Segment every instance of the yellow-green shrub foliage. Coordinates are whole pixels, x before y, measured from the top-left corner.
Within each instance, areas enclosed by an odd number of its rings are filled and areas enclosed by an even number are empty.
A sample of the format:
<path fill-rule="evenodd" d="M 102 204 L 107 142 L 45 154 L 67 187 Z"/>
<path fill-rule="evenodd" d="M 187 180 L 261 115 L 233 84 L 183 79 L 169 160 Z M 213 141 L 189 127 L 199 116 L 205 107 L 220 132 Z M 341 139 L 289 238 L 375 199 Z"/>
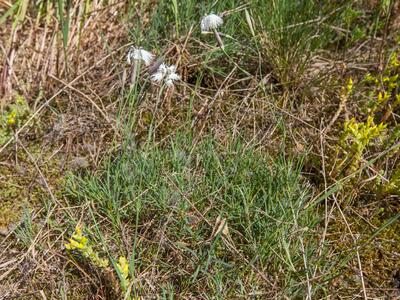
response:
<path fill-rule="evenodd" d="M 108 267 L 109 263 L 108 259 L 100 258 L 99 254 L 94 250 L 87 237 L 83 235 L 81 227 L 78 225 L 75 230 L 75 231 L 69 240 L 69 243 L 65 244 L 65 248 L 68 250 L 75 250 L 79 252 L 82 256 L 89 259 L 91 263 L 92 263 L 96 266 L 104 268 Z"/>
<path fill-rule="evenodd" d="M 383 131 L 387 127 L 382 123 L 378 125 L 374 124 L 373 117 L 368 115 L 366 122 L 357 122 L 354 117 L 349 121 L 344 123 L 344 127 L 342 135 L 340 139 L 340 143 L 347 155 L 345 159 L 347 162 L 349 170 L 353 172 L 357 170 L 361 161 L 364 152 L 367 146 L 369 146 L 374 139 L 379 137 Z"/>
<path fill-rule="evenodd" d="M 20 127 L 23 122 L 28 118 L 31 113 L 31 111 L 25 99 L 22 96 L 18 95 L 16 97 L 15 103 L 8 105 L 3 112 L 0 112 L 0 145 L 4 144 L 11 137 L 13 132 L 16 128 Z"/>
<path fill-rule="evenodd" d="M 77 225 L 74 232 L 71 237 L 65 245 L 65 248 L 70 251 L 75 251 L 82 255 L 82 257 L 88 259 L 90 263 L 94 266 L 100 267 L 108 273 L 112 273 L 112 269 L 109 266 L 109 260 L 100 256 L 99 253 L 94 250 L 93 246 L 87 237 L 83 235 L 82 229 L 80 225 Z M 130 294 L 131 292 L 131 283 L 133 282 L 130 276 L 130 268 L 129 261 L 123 256 L 121 256 L 114 266 L 119 279 L 119 287 L 115 288 L 121 293 L 121 298 L 126 299 L 140 299 L 138 298 L 131 298 Z M 112 274 L 113 279 L 115 274 Z"/>
<path fill-rule="evenodd" d="M 398 167 L 394 172 L 389 181 L 384 183 L 382 186 L 381 192 L 384 194 L 393 194 L 400 195 L 400 168 Z"/>
<path fill-rule="evenodd" d="M 386 123 L 391 116 L 392 112 L 399 108 L 400 104 L 400 91 L 398 90 L 400 85 L 400 63 L 399 59 L 400 53 L 400 49 L 390 55 L 386 68 L 383 72 L 376 75 L 373 75 L 369 73 L 365 76 L 364 83 L 368 91 L 368 96 L 369 100 L 368 107 L 368 114 L 380 119 L 380 122 Z"/>
<path fill-rule="evenodd" d="M 116 270 L 118 274 L 120 280 L 120 284 L 121 288 L 124 293 L 127 291 L 130 286 L 131 280 L 130 282 L 129 273 L 129 263 L 125 257 L 121 256 L 118 263 L 116 263 Z"/>
<path fill-rule="evenodd" d="M 354 172 L 358 170 L 363 157 L 367 151 L 379 153 L 391 147 L 400 137 L 400 127 L 395 113 L 400 107 L 400 50 L 392 53 L 389 57 L 386 68 L 382 72 L 375 74 L 368 73 L 358 86 L 358 92 L 368 100 L 367 105 L 361 105 L 360 109 L 362 113 L 364 121 L 358 122 L 354 118 L 344 123 L 337 153 L 339 157 L 339 162 L 336 166 L 336 172 L 346 176 L 349 172 Z M 349 81 L 346 87 L 342 89 L 347 91 L 348 96 L 353 89 L 353 84 Z M 379 172 L 383 171 L 383 167 L 378 160 L 373 167 Z M 398 185 L 391 183 L 386 183 L 386 190 L 393 190 L 393 187 Z M 397 171 L 392 174 L 398 174 L 400 170 Z M 383 143 L 377 143 L 378 140 Z M 394 153 L 388 153 L 389 156 Z"/>

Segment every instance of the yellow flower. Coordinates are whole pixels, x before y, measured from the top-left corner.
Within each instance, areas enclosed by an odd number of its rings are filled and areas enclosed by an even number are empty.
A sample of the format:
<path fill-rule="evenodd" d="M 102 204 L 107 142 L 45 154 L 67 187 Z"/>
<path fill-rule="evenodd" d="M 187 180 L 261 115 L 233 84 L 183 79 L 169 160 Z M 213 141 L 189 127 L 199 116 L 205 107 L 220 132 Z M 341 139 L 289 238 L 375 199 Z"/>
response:
<path fill-rule="evenodd" d="M 391 57 L 390 55 L 389 66 L 395 68 L 400 66 L 400 62 L 398 58 L 399 53 L 395 52 L 396 53 L 392 53 Z"/>
<path fill-rule="evenodd" d="M 119 275 L 120 279 L 121 286 L 123 290 L 126 290 L 129 285 L 130 285 L 129 274 L 129 263 L 125 257 L 121 256 L 120 258 L 119 256 L 119 261 L 120 262 L 116 263 L 116 268 Z"/>
<path fill-rule="evenodd" d="M 16 104 L 22 106 L 26 106 L 27 104 L 24 98 L 25 97 L 20 96 L 22 95 L 17 95 L 16 100 Z"/>
<path fill-rule="evenodd" d="M 7 123 L 8 125 L 12 125 L 16 124 L 17 116 L 17 112 L 14 110 L 10 112 L 7 117 Z"/>
<path fill-rule="evenodd" d="M 16 119 L 11 117 L 8 117 L 7 122 L 8 125 L 15 125 L 16 121 Z"/>
<path fill-rule="evenodd" d="M 127 278 L 129 274 L 129 264 L 126 258 L 122 256 L 119 259 L 119 263 L 117 263 L 117 267 L 125 279 L 126 278 Z"/>
<path fill-rule="evenodd" d="M 370 82 L 374 81 L 375 78 L 369 73 L 368 72 L 365 78 L 365 81 Z"/>
<path fill-rule="evenodd" d="M 353 88 L 353 82 L 352 78 L 349 78 L 347 84 L 347 93 L 350 94 L 352 92 Z"/>
<path fill-rule="evenodd" d="M 107 267 L 109 263 L 107 259 L 104 259 L 100 258 L 99 254 L 93 250 L 93 247 L 91 246 L 87 237 L 83 236 L 82 232 L 82 228 L 78 225 L 75 230 L 75 231 L 69 240 L 69 243 L 65 244 L 65 248 L 68 250 L 78 250 L 84 257 L 89 258 L 91 262 L 95 265 L 103 268 Z"/>

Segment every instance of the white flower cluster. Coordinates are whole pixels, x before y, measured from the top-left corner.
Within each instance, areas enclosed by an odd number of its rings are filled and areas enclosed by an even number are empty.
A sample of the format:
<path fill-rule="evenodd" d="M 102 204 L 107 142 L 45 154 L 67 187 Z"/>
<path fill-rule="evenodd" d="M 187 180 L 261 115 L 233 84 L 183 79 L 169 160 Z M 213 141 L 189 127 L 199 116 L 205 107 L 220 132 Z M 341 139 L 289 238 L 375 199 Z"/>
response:
<path fill-rule="evenodd" d="M 165 86 L 172 87 L 176 81 L 180 80 L 180 76 L 176 72 L 176 66 L 174 65 L 169 66 L 163 63 L 157 68 L 156 72 L 151 75 L 151 81 L 158 83 L 165 83 Z M 136 48 L 132 46 L 129 50 L 127 56 L 127 62 L 136 66 L 136 62 L 141 61 L 145 62 L 146 67 L 150 65 L 154 58 L 154 56 L 151 52 L 147 51 L 142 48 Z"/>
<path fill-rule="evenodd" d="M 158 83 L 165 82 L 166 86 L 170 87 L 174 85 L 174 82 L 180 79 L 180 77 L 176 72 L 176 66 L 174 65 L 169 66 L 163 63 L 162 63 L 157 70 L 151 77 L 151 80 Z"/>
<path fill-rule="evenodd" d="M 167 65 L 162 63 L 157 67 L 157 62 L 153 64 L 153 71 L 151 71 L 151 81 L 158 83 L 164 83 L 168 87 L 174 86 L 175 81 L 179 81 L 181 77 L 177 74 L 175 65 Z M 132 82 L 135 82 L 137 65 L 137 62 L 143 61 L 146 66 L 151 66 L 150 65 L 154 59 L 154 55 L 150 52 L 143 49 L 132 46 L 129 50 L 127 56 L 127 61 L 129 64 L 133 64 L 134 68 L 133 69 L 133 78 Z M 219 34 L 216 29 L 222 25 L 223 21 L 222 17 L 212 13 L 205 16 L 201 19 L 200 26 L 202 32 L 213 31 L 222 50 L 224 47 L 222 40 Z M 155 67 L 158 69 L 154 72 Z"/>

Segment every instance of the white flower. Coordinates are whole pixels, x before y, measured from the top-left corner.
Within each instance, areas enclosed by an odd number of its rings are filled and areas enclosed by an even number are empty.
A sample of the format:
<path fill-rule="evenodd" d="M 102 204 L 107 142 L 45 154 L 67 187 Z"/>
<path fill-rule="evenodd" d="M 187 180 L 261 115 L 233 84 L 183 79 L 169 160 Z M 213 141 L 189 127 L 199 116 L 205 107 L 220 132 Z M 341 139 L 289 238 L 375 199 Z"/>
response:
<path fill-rule="evenodd" d="M 174 82 L 175 81 L 180 79 L 180 76 L 179 75 L 175 73 L 172 73 L 168 75 L 166 79 L 165 84 L 169 87 L 173 86 Z"/>
<path fill-rule="evenodd" d="M 163 74 L 163 78 L 165 76 L 168 70 L 168 66 L 166 64 L 162 63 L 161 64 L 158 68 L 157 72 L 159 72 Z"/>
<path fill-rule="evenodd" d="M 171 87 L 172 87 L 174 83 L 173 84 L 173 80 L 169 79 L 168 78 L 165 82 L 166 86 Z"/>
<path fill-rule="evenodd" d="M 161 84 L 163 80 L 168 87 L 169 87 L 173 86 L 174 82 L 175 81 L 180 80 L 180 76 L 176 73 L 176 66 L 174 65 L 168 66 L 163 63 L 159 67 L 156 73 L 155 73 L 151 76 L 151 80 Z"/>
<path fill-rule="evenodd" d="M 157 71 L 156 73 L 151 76 L 151 80 L 156 82 L 159 83 L 163 80 L 165 75 L 161 72 Z"/>
<path fill-rule="evenodd" d="M 172 66 L 169 66 L 166 68 L 168 73 L 175 73 L 176 71 L 176 66 L 174 65 L 170 65 Z"/>
<path fill-rule="evenodd" d="M 152 75 L 151 76 L 151 80 L 156 82 L 159 83 L 165 78 L 167 71 L 167 67 L 163 62 L 158 68 L 156 72 Z"/>
<path fill-rule="evenodd" d="M 178 74 L 174 73 L 170 73 L 167 77 L 167 80 L 171 80 L 173 81 L 180 80 L 180 76 Z"/>
<path fill-rule="evenodd" d="M 130 65 L 131 64 L 133 60 L 142 60 L 145 64 L 146 66 L 150 65 L 151 61 L 153 60 L 154 56 L 151 52 L 147 51 L 142 48 L 136 48 L 132 46 L 129 51 L 127 57 L 127 61 Z"/>
<path fill-rule="evenodd" d="M 201 20 L 201 30 L 204 31 L 208 31 L 216 29 L 223 24 L 223 19 L 219 16 L 215 14 L 209 14 L 211 15 L 204 16 Z"/>

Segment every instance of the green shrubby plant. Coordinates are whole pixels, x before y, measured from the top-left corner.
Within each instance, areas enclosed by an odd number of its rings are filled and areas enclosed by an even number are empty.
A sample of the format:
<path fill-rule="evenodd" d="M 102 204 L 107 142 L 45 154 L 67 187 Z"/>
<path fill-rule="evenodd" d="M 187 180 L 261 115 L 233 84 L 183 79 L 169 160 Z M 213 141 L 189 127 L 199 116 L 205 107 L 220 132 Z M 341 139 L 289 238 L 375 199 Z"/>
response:
<path fill-rule="evenodd" d="M 385 70 L 381 73 L 374 75 L 369 73 L 365 76 L 364 83 L 368 91 L 368 114 L 381 119 L 381 122 L 387 122 L 393 111 L 395 111 L 400 105 L 400 93 L 399 89 L 400 83 L 400 63 L 399 58 L 400 54 L 400 50 L 399 50 L 392 53 L 389 58 Z"/>
<path fill-rule="evenodd" d="M 344 127 L 342 135 L 340 139 L 340 144 L 342 148 L 346 155 L 343 161 L 347 163 L 347 167 L 350 172 L 354 172 L 358 169 L 364 153 L 366 148 L 372 144 L 374 139 L 378 138 L 382 133 L 387 126 L 383 124 L 376 125 L 373 120 L 373 116 L 369 116 L 365 122 L 357 122 L 355 118 L 350 119 L 352 120 L 344 122 Z"/>
<path fill-rule="evenodd" d="M 31 111 L 24 97 L 20 96 L 21 95 L 16 95 L 15 103 L 8 105 L 2 113 L 0 113 L 0 145 L 4 144 L 13 134 L 16 129 L 21 126 L 24 121 L 28 118 L 31 113 Z"/>
<path fill-rule="evenodd" d="M 123 256 L 121 256 L 118 261 L 119 262 L 115 263 L 115 268 L 117 273 L 120 280 L 120 283 L 121 289 L 124 294 L 129 293 L 131 282 L 129 269 L 129 263 L 127 259 Z"/>
<path fill-rule="evenodd" d="M 358 121 L 354 118 L 344 122 L 342 132 L 337 149 L 337 153 L 340 162 L 336 164 L 336 174 L 346 175 L 356 172 L 360 167 L 366 153 L 371 152 L 378 153 L 390 148 L 399 140 L 400 134 L 400 130 L 395 112 L 400 108 L 400 63 L 399 59 L 400 53 L 400 49 L 390 54 L 386 67 L 382 72 L 375 74 L 368 73 L 358 86 L 359 92 L 368 99 L 365 106 L 361 109 L 364 114 L 365 121 Z M 387 182 L 378 182 L 379 186 L 382 183 L 382 191 L 386 192 L 393 191 L 398 186 L 399 168 L 394 167 L 392 178 Z M 354 86 L 348 84 L 346 90 L 349 97 Z M 380 162 L 375 162 L 375 169 L 383 172 L 384 169 L 380 167 Z M 388 153 L 385 157 L 389 158 L 397 153 L 393 151 Z"/>
<path fill-rule="evenodd" d="M 95 250 L 96 246 L 88 237 L 83 234 L 82 227 L 81 225 L 77 225 L 74 232 L 68 240 L 68 242 L 64 245 L 67 250 L 80 255 L 92 266 L 98 268 L 106 273 L 112 272 L 109 266 L 110 264 L 108 259 L 103 256 L 97 251 Z M 122 299 L 131 299 L 130 294 L 132 280 L 130 276 L 130 265 L 128 260 L 124 256 L 120 256 L 117 262 L 114 263 L 114 267 L 115 271 L 118 276 L 119 280 L 119 286 L 115 288 L 119 290 Z"/>
<path fill-rule="evenodd" d="M 88 259 L 93 265 L 102 268 L 108 267 L 109 263 L 108 259 L 100 257 L 99 253 L 94 250 L 93 246 L 87 237 L 83 235 L 81 226 L 77 225 L 75 231 L 70 238 L 68 243 L 65 244 L 65 248 L 70 251 L 74 250 L 80 253 L 83 257 Z"/>

